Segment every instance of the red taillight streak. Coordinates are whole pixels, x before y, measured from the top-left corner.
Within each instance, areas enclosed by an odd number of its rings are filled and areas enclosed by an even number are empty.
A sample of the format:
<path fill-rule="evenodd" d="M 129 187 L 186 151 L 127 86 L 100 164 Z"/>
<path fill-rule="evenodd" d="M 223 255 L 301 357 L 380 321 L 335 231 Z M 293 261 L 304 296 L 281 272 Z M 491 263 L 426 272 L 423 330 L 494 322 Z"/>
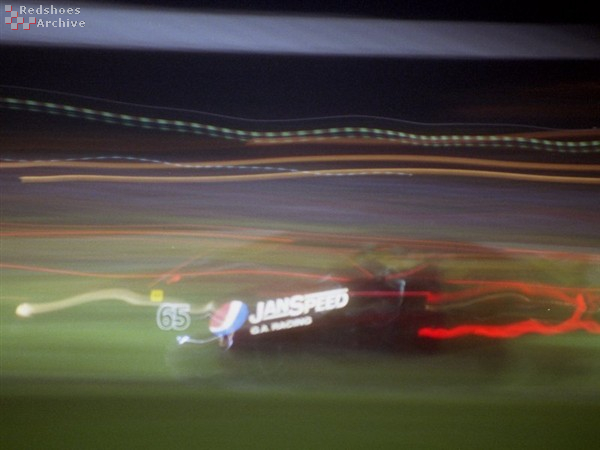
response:
<path fill-rule="evenodd" d="M 564 322 L 554 325 L 545 324 L 536 320 L 531 319 L 507 325 L 462 325 L 448 329 L 442 328 L 425 327 L 420 329 L 418 333 L 419 337 L 425 337 L 437 339 L 449 339 L 463 336 L 472 335 L 494 338 L 513 338 L 521 336 L 525 334 L 532 334 L 553 335 L 581 330 L 593 333 L 600 333 L 600 324 L 590 320 L 582 320 L 582 317 L 587 308 L 583 294 L 578 294 L 574 301 L 576 308 L 572 316 Z"/>

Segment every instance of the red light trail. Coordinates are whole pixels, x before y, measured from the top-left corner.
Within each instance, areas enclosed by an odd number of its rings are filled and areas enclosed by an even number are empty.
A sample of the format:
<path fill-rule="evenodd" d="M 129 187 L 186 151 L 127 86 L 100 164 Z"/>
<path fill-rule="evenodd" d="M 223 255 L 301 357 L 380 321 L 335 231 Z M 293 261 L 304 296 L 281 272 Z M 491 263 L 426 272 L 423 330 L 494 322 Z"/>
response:
<path fill-rule="evenodd" d="M 552 335 L 577 331 L 586 331 L 592 333 L 600 333 L 600 324 L 591 320 L 582 319 L 583 315 L 587 310 L 587 306 L 583 295 L 579 294 L 575 299 L 576 308 L 572 316 L 563 322 L 558 324 L 545 324 L 537 320 L 532 319 L 505 325 L 462 325 L 451 328 L 443 328 L 425 327 L 420 329 L 418 333 L 419 337 L 426 337 L 436 339 L 448 339 L 471 335 L 502 339 L 511 338 L 515 338 L 527 334 L 531 334 Z"/>

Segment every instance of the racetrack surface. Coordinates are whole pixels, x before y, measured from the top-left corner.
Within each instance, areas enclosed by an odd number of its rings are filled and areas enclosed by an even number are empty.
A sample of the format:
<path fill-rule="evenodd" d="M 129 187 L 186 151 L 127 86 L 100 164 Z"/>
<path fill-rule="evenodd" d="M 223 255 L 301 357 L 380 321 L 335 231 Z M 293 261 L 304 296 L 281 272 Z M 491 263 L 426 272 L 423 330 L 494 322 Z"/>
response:
<path fill-rule="evenodd" d="M 575 299 L 586 298 L 585 323 L 598 323 L 599 258 L 597 156 L 544 153 L 543 163 L 570 165 L 570 169 L 486 166 L 496 175 L 422 172 L 413 169 L 474 169 L 470 164 L 425 160 L 424 156 L 440 156 L 444 152 L 411 147 L 412 161 L 343 160 L 335 155 L 407 155 L 406 147 L 340 143 L 244 144 L 194 140 L 169 133 L 126 130 L 105 125 L 76 125 L 61 117 L 52 123 L 69 132 L 3 130 L 3 159 L 0 171 L 1 218 L 2 418 L 6 443 L 15 448 L 217 446 L 363 448 L 367 445 L 420 448 L 588 448 L 594 441 L 600 397 L 598 335 L 581 329 L 549 336 L 530 333 L 511 339 L 448 339 L 426 349 L 396 353 L 343 351 L 260 354 L 237 359 L 217 346 L 179 346 L 176 339 L 184 330 L 160 329 L 157 313 L 162 303 L 187 303 L 193 311 L 189 333 L 207 338 L 205 306 L 240 298 L 251 302 L 346 281 L 381 269 L 406 274 L 420 267 L 435 267 L 450 299 L 459 285 L 480 294 L 498 286 L 550 302 L 547 321 L 569 320 Z M 333 175 L 274 179 L 221 178 L 210 182 L 167 182 L 160 177 L 248 175 L 275 171 L 354 170 Z M 539 163 L 536 151 L 489 150 L 455 147 L 445 156 L 481 158 L 494 161 Z M 581 182 L 506 178 L 505 172 L 593 179 Z M 256 163 L 259 159 L 283 156 L 310 157 L 308 161 Z M 106 178 L 112 176 L 149 177 L 145 182 Z M 470 297 L 456 309 L 469 312 Z M 525 319 L 528 309 L 518 309 L 515 317 Z M 514 311 L 494 308 L 500 318 Z M 312 158 L 334 155 L 324 162 Z M 32 423 L 37 432 L 24 432 Z"/>

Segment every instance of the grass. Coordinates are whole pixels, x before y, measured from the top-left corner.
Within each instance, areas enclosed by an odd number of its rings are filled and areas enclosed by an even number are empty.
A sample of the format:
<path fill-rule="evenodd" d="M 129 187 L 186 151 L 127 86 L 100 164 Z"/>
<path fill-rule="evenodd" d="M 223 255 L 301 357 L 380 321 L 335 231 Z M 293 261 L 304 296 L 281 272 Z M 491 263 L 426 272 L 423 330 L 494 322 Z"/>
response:
<path fill-rule="evenodd" d="M 296 392 L 270 390 L 204 389 L 168 384 L 80 384 L 50 384 L 43 387 L 44 396 L 34 389 L 28 394 L 2 396 L 3 448 L 203 448 L 207 447 L 222 448 L 395 448 L 402 447 L 430 449 L 455 448 L 550 448 L 593 448 L 596 441 L 597 403 L 576 401 L 572 399 L 550 400 L 536 396 L 436 395 L 424 387 L 420 393 L 367 395 L 350 392 L 323 393 L 306 391 Z"/>
<path fill-rule="evenodd" d="M 438 352 L 419 354 L 304 354 L 238 359 L 223 357 L 217 347 L 178 347 L 175 341 L 178 332 L 157 329 L 155 307 L 137 307 L 114 300 L 90 303 L 25 319 L 14 315 L 20 302 L 47 302 L 106 288 L 124 288 L 147 296 L 153 288 L 164 289 L 166 295 L 198 304 L 248 295 L 265 295 L 308 283 L 272 277 L 184 277 L 179 283 L 167 284 L 152 278 L 103 278 L 3 269 L 1 275 L 1 393 L 2 447 L 7 449 L 128 448 L 422 448 L 426 449 L 591 448 L 596 443 L 597 419 L 600 409 L 600 344 L 596 336 L 579 333 L 552 337 L 530 337 L 491 343 L 468 341 L 444 343 Z M 352 249 L 310 243 L 289 245 L 254 243 L 235 245 L 229 240 L 175 238 L 12 238 L 2 239 L 2 261 L 95 273 L 167 273 L 192 255 L 199 255 L 185 269 L 198 272 L 210 267 L 252 266 L 320 273 L 352 273 Z M 531 280 L 565 286 L 587 286 L 592 279 L 593 264 L 581 259 L 558 261 L 535 256 L 513 258 L 439 258 L 436 263 L 444 277 Z M 408 259 L 415 264 L 436 256 L 430 250 L 412 250 Z M 394 252 L 373 249 L 375 257 L 393 265 Z M 205 329 L 204 321 L 194 318 L 191 331 Z"/>

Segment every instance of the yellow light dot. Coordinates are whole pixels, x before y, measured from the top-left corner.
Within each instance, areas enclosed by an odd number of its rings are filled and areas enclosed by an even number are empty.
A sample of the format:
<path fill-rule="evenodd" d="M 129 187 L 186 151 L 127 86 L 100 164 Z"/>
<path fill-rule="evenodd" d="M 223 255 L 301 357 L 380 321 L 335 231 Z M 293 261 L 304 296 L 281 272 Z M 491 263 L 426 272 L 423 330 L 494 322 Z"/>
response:
<path fill-rule="evenodd" d="M 159 289 L 154 289 L 156 290 L 152 290 L 150 294 L 150 300 L 153 302 L 162 302 L 164 298 L 164 291 Z"/>

